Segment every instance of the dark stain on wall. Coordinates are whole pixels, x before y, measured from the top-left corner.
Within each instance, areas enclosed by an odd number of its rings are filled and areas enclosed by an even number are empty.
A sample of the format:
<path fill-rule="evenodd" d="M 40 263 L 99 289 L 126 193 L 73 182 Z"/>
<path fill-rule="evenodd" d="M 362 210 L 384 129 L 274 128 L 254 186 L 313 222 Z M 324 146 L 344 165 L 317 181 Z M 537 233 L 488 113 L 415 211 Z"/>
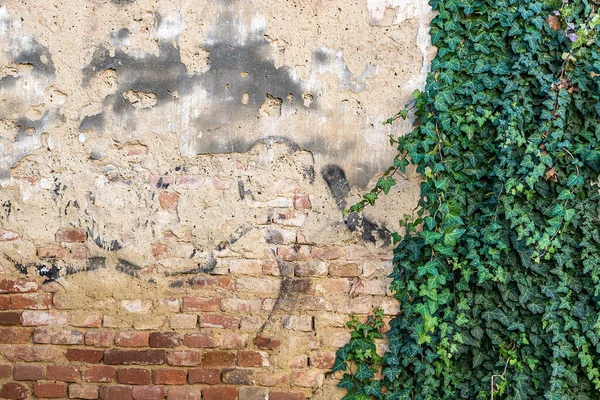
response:
<path fill-rule="evenodd" d="M 78 129 L 82 132 L 95 131 L 99 133 L 103 132 L 104 126 L 104 113 L 100 113 L 84 117 L 80 124 Z"/>

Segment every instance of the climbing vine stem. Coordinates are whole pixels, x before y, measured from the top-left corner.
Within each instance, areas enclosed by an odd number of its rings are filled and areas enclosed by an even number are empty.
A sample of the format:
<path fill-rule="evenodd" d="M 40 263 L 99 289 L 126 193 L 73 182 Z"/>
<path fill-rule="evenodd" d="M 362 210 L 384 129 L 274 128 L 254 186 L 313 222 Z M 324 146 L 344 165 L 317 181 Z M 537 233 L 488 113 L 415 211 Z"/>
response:
<path fill-rule="evenodd" d="M 600 201 L 598 181 L 600 170 L 600 0 L 429 0 L 436 13 L 431 25 L 431 43 L 438 48 L 424 90 L 413 93 L 417 128 L 405 136 L 389 138 L 399 152 L 390 169 L 351 211 L 360 211 L 394 188 L 399 175 L 411 164 L 422 177 L 416 214 L 405 221 L 405 234 L 396 234 L 391 288 L 400 304 L 400 314 L 390 321 L 386 339 L 390 350 L 381 355 L 376 352 L 375 340 L 383 340 L 381 310 L 364 322 L 356 318 L 351 321 L 352 341 L 338 351 L 334 371 L 345 371 L 339 385 L 348 391 L 344 399 L 399 399 L 422 400 L 453 399 L 537 399 L 552 400 L 599 399 L 600 391 Z M 406 108 L 384 123 L 409 116 Z"/>

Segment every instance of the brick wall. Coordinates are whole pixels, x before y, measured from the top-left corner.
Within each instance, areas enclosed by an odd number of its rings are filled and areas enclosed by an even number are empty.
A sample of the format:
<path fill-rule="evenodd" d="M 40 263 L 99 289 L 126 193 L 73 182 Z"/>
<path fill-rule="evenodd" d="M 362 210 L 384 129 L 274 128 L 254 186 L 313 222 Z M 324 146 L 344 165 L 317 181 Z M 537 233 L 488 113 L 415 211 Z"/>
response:
<path fill-rule="evenodd" d="M 34 5 L 16 0 L 0 7 L 0 398 L 272 400 L 339 399 L 344 395 L 335 385 L 341 376 L 329 373 L 337 349 L 349 340 L 348 313 L 364 315 L 381 306 L 389 319 L 399 310 L 388 289 L 392 255 L 391 233 L 399 228 L 397 219 L 412 212 L 418 196 L 418 179 L 413 172 L 397 177 L 399 184 L 362 215 L 342 213 L 372 187 L 396 154 L 387 137 L 411 130 L 411 119 L 389 126 L 380 124 L 411 100 L 411 92 L 423 84 L 433 51 L 427 34 L 431 13 L 426 0 L 229 1 L 215 0 L 52 0 Z"/>

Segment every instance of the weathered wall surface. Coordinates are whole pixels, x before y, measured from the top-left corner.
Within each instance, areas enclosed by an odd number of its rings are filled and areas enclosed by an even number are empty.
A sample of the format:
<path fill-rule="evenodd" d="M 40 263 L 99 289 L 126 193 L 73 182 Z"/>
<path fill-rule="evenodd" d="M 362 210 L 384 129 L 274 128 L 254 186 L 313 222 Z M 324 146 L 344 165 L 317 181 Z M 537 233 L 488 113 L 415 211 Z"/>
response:
<path fill-rule="evenodd" d="M 386 136 L 409 131 L 410 121 L 390 127 L 380 124 L 409 101 L 411 91 L 422 86 L 432 52 L 427 35 L 431 11 L 424 0 L 294 0 L 277 2 L 230 0 L 101 0 L 36 2 L 10 0 L 0 7 L 0 398 L 158 399 L 268 399 L 341 398 L 334 376 L 326 376 L 336 349 L 350 337 L 345 325 L 348 312 L 363 314 L 380 305 L 390 317 L 397 311 L 396 301 L 389 296 L 386 277 L 391 270 L 390 231 L 396 230 L 398 217 L 411 212 L 419 195 L 416 176 L 404 176 L 393 192 L 363 216 L 342 214 L 389 164 L 394 154 Z"/>

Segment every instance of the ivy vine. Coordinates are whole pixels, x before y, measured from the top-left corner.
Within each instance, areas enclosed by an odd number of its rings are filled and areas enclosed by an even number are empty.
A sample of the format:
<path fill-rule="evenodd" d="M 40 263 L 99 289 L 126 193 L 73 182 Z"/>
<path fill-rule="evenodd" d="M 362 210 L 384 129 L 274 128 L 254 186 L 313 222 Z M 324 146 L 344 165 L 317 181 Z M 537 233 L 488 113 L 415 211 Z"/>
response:
<path fill-rule="evenodd" d="M 358 212 L 395 184 L 394 176 L 413 164 L 423 178 L 415 219 L 406 219 L 404 235 L 396 235 L 392 289 L 400 303 L 401 313 L 391 321 L 387 339 L 390 349 L 382 356 L 374 354 L 373 343 L 381 326 L 381 315 L 371 316 L 367 323 L 351 322 L 354 332 L 351 342 L 338 351 L 334 371 L 347 371 L 339 384 L 349 392 L 343 399 L 535 399 L 558 400 L 600 398 L 600 200 L 598 181 L 600 170 L 600 0 L 429 0 L 437 15 L 431 24 L 431 43 L 439 48 L 423 92 L 414 93 L 417 126 L 410 134 L 390 140 L 399 150 L 393 166 L 350 212 Z M 406 117 L 409 110 L 403 110 L 387 122 Z"/>

